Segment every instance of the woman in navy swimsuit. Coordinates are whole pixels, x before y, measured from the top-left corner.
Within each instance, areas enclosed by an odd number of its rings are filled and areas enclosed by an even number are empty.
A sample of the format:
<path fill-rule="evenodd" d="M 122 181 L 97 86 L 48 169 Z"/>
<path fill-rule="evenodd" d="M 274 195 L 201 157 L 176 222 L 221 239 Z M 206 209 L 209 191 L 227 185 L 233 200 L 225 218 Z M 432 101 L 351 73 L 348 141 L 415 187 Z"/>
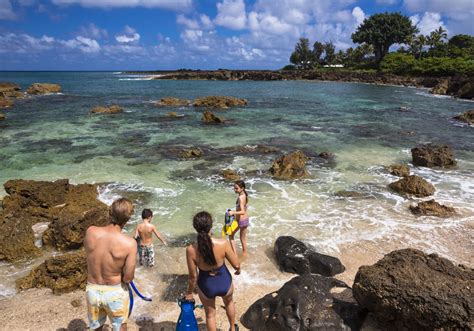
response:
<path fill-rule="evenodd" d="M 193 299 L 193 292 L 197 283 L 199 297 L 205 309 L 206 315 L 206 324 L 207 330 L 211 331 L 216 330 L 216 323 L 215 318 L 216 312 L 215 303 L 215 299 L 218 295 L 223 298 L 227 316 L 230 324 L 230 330 L 235 330 L 239 328 L 235 323 L 235 305 L 233 301 L 233 290 L 232 277 L 225 264 L 226 258 L 234 268 L 236 275 L 240 274 L 240 264 L 236 255 L 229 242 L 224 239 L 211 238 L 210 233 L 212 226 L 212 216 L 208 213 L 204 211 L 196 214 L 193 219 L 193 226 L 197 232 L 197 242 L 187 247 L 186 252 L 187 262 L 189 274 L 189 280 L 186 299 L 190 300 Z"/>
<path fill-rule="evenodd" d="M 236 210 L 228 212 L 231 215 L 235 215 L 239 226 L 229 237 L 233 250 L 237 253 L 235 245 L 235 241 L 234 237 L 238 230 L 240 233 L 240 239 L 242 246 L 242 255 L 244 258 L 247 254 L 247 235 L 249 223 L 249 216 L 247 210 L 248 195 L 245 188 L 245 182 L 241 180 L 234 182 L 234 191 L 238 196 L 236 203 Z"/>

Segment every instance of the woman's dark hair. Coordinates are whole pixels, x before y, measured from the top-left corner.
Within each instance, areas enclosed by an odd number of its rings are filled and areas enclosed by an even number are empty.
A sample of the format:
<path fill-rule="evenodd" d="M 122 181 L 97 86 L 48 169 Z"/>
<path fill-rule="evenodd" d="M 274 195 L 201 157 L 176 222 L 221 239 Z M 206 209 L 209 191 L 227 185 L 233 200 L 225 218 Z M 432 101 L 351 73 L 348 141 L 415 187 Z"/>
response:
<path fill-rule="evenodd" d="M 197 240 L 197 245 L 199 253 L 207 264 L 213 266 L 217 264 L 214 254 L 213 249 L 213 244 L 211 239 L 209 233 L 212 227 L 212 217 L 207 211 L 203 211 L 196 214 L 193 219 L 193 226 L 198 233 Z"/>
<path fill-rule="evenodd" d="M 248 202 L 248 192 L 247 194 L 246 189 L 245 182 L 242 180 L 238 180 L 237 182 L 236 180 L 234 184 L 238 186 L 242 189 L 243 189 L 244 193 L 245 193 L 247 202 Z"/>

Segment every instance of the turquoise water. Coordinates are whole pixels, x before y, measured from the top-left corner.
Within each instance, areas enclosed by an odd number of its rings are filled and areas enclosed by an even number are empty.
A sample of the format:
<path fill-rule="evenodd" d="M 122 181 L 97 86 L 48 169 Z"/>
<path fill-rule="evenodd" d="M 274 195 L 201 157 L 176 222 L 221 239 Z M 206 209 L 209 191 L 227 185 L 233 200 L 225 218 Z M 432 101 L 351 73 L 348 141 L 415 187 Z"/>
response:
<path fill-rule="evenodd" d="M 451 121 L 452 116 L 474 107 L 472 102 L 433 96 L 423 89 L 330 82 L 298 81 L 264 82 L 175 81 L 155 80 L 118 73 L 29 73 L 2 72 L 0 80 L 19 83 L 24 91 L 32 82 L 48 82 L 61 84 L 63 93 L 17 100 L 14 107 L 4 111 L 8 119 L 0 123 L 0 183 L 15 178 L 46 180 L 69 178 L 72 183 L 107 183 L 100 192 L 100 198 L 107 204 L 120 195 L 135 200 L 137 212 L 128 230 L 132 229 L 142 208 L 149 207 L 156 212 L 154 221 L 162 232 L 179 248 L 192 232 L 190 221 L 193 214 L 202 209 L 210 211 L 216 218 L 215 234 L 219 234 L 224 210 L 236 204 L 232 185 L 221 180 L 218 172 L 229 167 L 241 173 L 248 184 L 251 224 L 248 243 L 253 250 L 268 249 L 279 235 L 292 235 L 313 244 L 322 252 L 337 254 L 341 247 L 363 240 L 383 241 L 389 239 L 430 251 L 435 251 L 460 262 L 468 263 L 472 245 L 443 237 L 444 230 L 455 236 L 471 231 L 474 220 L 474 149 L 473 128 Z M 408 205 L 416 200 L 404 199 L 388 191 L 387 184 L 397 180 L 383 169 L 390 164 L 411 161 L 410 149 L 418 144 L 430 142 L 449 144 L 454 148 L 459 167 L 448 170 L 412 168 L 412 173 L 421 175 L 436 186 L 435 200 L 458 208 L 458 216 L 445 220 L 427 217 L 415 218 L 408 209 Z M 254 146 L 262 144 L 279 148 L 281 153 L 300 149 L 313 156 L 327 150 L 336 156 L 334 163 L 314 158 L 307 164 L 312 177 L 301 181 L 287 182 L 273 180 L 267 173 L 273 159 L 280 154 L 238 154 L 225 147 Z M 248 106 L 215 112 L 232 122 L 223 126 L 203 125 L 200 120 L 202 111 L 191 108 L 157 108 L 152 103 L 166 96 L 190 99 L 207 95 L 229 95 L 248 99 Z M 185 147 L 201 147 L 205 153 L 203 159 L 179 160 L 169 151 Z M 89 115 L 91 107 L 114 103 L 121 105 L 126 112 L 114 115 Z M 367 193 L 371 198 L 363 200 L 338 198 L 333 193 L 343 189 Z M 16 267 L 6 264 L 0 267 L 0 275 L 13 277 L 24 265 Z M 181 261 L 182 250 L 160 249 L 163 254 Z M 186 115 L 181 119 L 168 119 L 165 114 L 172 110 Z M 262 261 L 250 260 L 257 274 Z M 10 284 L 0 276 L 0 284 Z"/>

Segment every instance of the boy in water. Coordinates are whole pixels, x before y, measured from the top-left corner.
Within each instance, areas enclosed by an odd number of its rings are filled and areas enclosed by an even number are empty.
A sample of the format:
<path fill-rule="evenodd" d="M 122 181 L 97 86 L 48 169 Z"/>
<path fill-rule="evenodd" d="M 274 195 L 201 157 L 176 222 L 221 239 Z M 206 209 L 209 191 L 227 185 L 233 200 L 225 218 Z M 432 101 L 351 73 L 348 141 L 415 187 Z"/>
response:
<path fill-rule="evenodd" d="M 158 232 L 156 228 L 151 222 L 153 215 L 152 211 L 149 209 L 144 209 L 142 212 L 142 217 L 143 223 L 139 224 L 136 229 L 134 237 L 139 240 L 138 242 L 139 264 L 144 265 L 150 267 L 154 266 L 154 258 L 153 237 L 153 233 L 162 241 L 165 246 L 167 245 L 165 238 Z"/>

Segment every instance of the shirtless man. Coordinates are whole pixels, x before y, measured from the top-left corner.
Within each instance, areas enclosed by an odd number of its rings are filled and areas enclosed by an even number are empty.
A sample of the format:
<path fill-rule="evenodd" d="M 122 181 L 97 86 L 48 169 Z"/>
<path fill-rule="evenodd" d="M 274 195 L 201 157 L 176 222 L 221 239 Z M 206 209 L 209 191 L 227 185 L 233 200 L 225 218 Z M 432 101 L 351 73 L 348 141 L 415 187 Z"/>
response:
<path fill-rule="evenodd" d="M 135 239 L 139 238 L 139 245 L 138 249 L 139 257 L 139 264 L 144 265 L 150 267 L 154 266 L 154 256 L 153 237 L 153 233 L 162 241 L 164 245 L 168 246 L 167 245 L 165 238 L 158 232 L 156 228 L 151 222 L 153 215 L 152 211 L 149 209 L 144 209 L 142 212 L 142 217 L 143 223 L 138 225 L 134 234 Z"/>
<path fill-rule="evenodd" d="M 129 310 L 129 297 L 126 284 L 133 280 L 136 262 L 137 249 L 135 240 L 123 234 L 122 229 L 133 213 L 133 204 L 124 197 L 113 202 L 110 211 L 111 220 L 109 224 L 103 227 L 92 226 L 87 229 L 84 244 L 86 253 L 88 272 L 88 283 L 86 289 L 86 296 L 88 309 L 89 329 L 101 331 L 108 315 L 114 331 L 126 330 Z"/>

